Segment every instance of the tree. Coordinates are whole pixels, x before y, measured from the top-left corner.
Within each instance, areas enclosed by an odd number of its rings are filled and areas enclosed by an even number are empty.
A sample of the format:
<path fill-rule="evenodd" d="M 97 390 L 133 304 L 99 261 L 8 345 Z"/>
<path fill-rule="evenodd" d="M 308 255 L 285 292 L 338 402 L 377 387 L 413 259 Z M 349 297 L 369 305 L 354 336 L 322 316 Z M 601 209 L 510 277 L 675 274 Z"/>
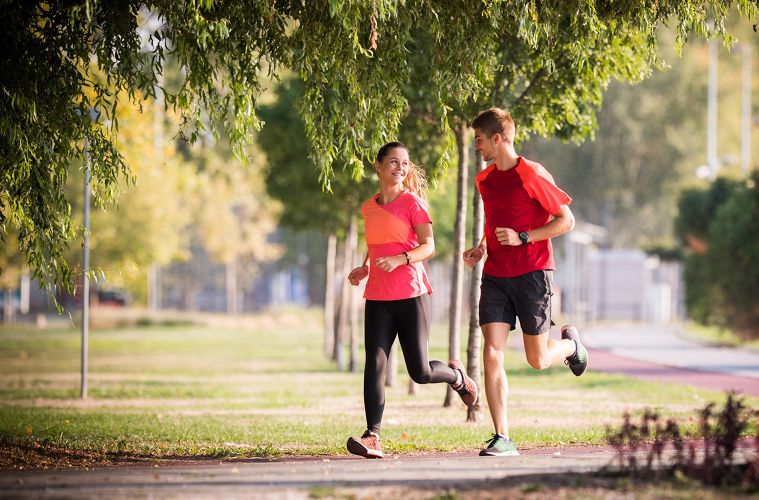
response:
<path fill-rule="evenodd" d="M 511 105 L 524 132 L 566 138 L 583 138 L 595 126 L 594 109 L 609 78 L 640 79 L 655 63 L 655 28 L 674 17 L 680 44 L 685 42 L 689 28 L 699 35 L 708 33 L 707 19 L 714 21 L 714 34 L 727 39 L 723 19 L 734 4 L 753 20 L 757 12 L 751 0 L 728 2 L 690 0 L 646 3 L 568 2 L 428 2 L 398 3 L 393 0 L 310 2 L 229 1 L 157 2 L 147 12 L 137 0 L 65 2 L 3 2 L 4 14 L 0 39 L 2 74 L 0 100 L 1 216 L 2 235 L 9 222 L 18 228 L 22 251 L 37 277 L 67 282 L 71 274 L 62 256 L 67 242 L 75 235 L 64 190 L 67 163 L 82 155 L 83 139 L 88 137 L 93 157 L 93 181 L 107 199 L 129 169 L 113 139 L 123 90 L 132 102 L 153 95 L 168 56 L 184 68 L 184 78 L 176 89 L 161 86 L 167 104 L 181 112 L 189 139 L 196 139 L 205 128 L 228 134 L 239 157 L 252 131 L 260 126 L 255 107 L 264 81 L 286 66 L 297 72 L 305 86 L 302 109 L 313 158 L 327 187 L 331 186 L 337 164 L 349 166 L 357 178 L 370 154 L 396 132 L 409 103 L 402 89 L 416 69 L 409 65 L 409 50 L 417 34 L 430 32 L 439 45 L 426 58 L 440 64 L 428 87 L 441 90 L 435 115 L 444 118 L 454 100 L 481 99 L 492 80 L 505 82 L 492 93 L 493 101 Z M 141 38 L 137 31 L 151 15 L 164 22 Z"/>
<path fill-rule="evenodd" d="M 727 234 L 733 232 L 733 224 L 715 227 L 717 215 L 735 196 L 740 187 L 740 182 L 721 177 L 704 188 L 694 188 L 682 191 L 678 203 L 678 215 L 675 221 L 676 232 L 683 246 L 687 249 L 685 258 L 684 275 L 686 283 L 686 306 L 691 317 L 702 323 L 708 324 L 712 323 L 727 324 L 725 304 L 725 297 L 722 286 L 725 278 L 717 271 L 721 267 L 715 260 L 711 237 L 721 231 Z M 741 277 L 746 272 L 740 272 Z M 720 253 L 721 259 L 725 255 Z"/>
<path fill-rule="evenodd" d="M 18 240 L 15 233 L 10 233 L 6 238 L 5 242 L 0 248 L 0 290 L 3 294 L 2 314 L 3 322 L 6 323 L 12 322 L 14 315 L 14 308 L 12 304 L 12 294 L 19 286 L 20 281 L 24 272 L 24 265 L 18 250 Z"/>
<path fill-rule="evenodd" d="M 340 368 L 345 367 L 341 343 L 348 335 L 344 332 L 350 324 L 350 356 L 348 365 L 355 368 L 357 364 L 357 352 L 356 323 L 354 311 L 357 305 L 354 299 L 355 292 L 345 279 L 349 270 L 354 266 L 354 255 L 357 249 L 358 227 L 356 219 L 360 203 L 376 191 L 376 183 L 369 174 L 358 182 L 347 176 L 336 179 L 332 184 L 332 193 L 323 191 L 319 182 L 319 172 L 314 162 L 309 159 L 306 134 L 302 119 L 296 112 L 296 104 L 303 96 L 302 85 L 299 80 L 289 78 L 280 82 L 275 91 L 275 102 L 262 107 L 260 115 L 269 125 L 259 133 L 258 141 L 267 156 L 266 184 L 268 193 L 282 203 L 281 224 L 296 230 L 316 230 L 325 234 L 328 246 L 325 279 L 325 351 L 328 356 L 336 360 Z M 344 241 L 340 270 L 336 269 L 338 236 Z M 333 288 L 336 282 L 341 283 L 338 304 L 334 302 L 336 294 Z M 335 323 L 335 305 L 339 314 Z"/>
<path fill-rule="evenodd" d="M 197 170 L 195 174 L 191 205 L 193 214 L 193 242 L 205 248 L 212 261 L 224 264 L 226 275 L 226 309 L 229 314 L 237 314 L 240 310 L 239 290 L 241 281 L 252 281 L 261 263 L 276 259 L 282 254 L 282 247 L 268 241 L 267 237 L 276 227 L 276 218 L 279 207 L 265 192 L 261 163 L 244 166 L 233 158 L 231 152 L 223 143 L 191 149 L 187 158 Z"/>
<path fill-rule="evenodd" d="M 431 20 L 432 30 L 414 39 L 411 60 L 413 85 L 409 85 L 412 119 L 423 128 L 441 122 L 448 132 L 453 128 L 458 151 L 459 175 L 457 222 L 465 218 L 466 173 L 468 121 L 483 108 L 482 101 L 509 109 L 517 124 L 517 141 L 534 134 L 578 141 L 590 134 L 596 126 L 596 109 L 601 105 L 603 91 L 611 80 L 639 81 L 658 65 L 654 25 L 647 25 L 635 16 L 641 13 L 636 10 L 622 12 L 614 9 L 573 10 L 544 6 L 537 7 L 531 18 L 509 11 L 491 10 L 484 27 L 475 12 L 458 12 L 447 3 L 435 15 L 446 20 L 460 15 L 464 20 L 455 28 L 462 31 L 453 35 L 459 53 L 472 54 L 471 58 L 457 58 L 443 49 L 441 39 L 450 44 L 450 37 L 438 37 L 445 30 Z M 454 263 L 454 285 L 451 298 L 451 322 L 449 330 L 449 349 L 451 357 L 458 354 L 462 292 L 460 284 L 461 263 L 458 258 Z M 464 224 L 457 224 L 453 241 L 464 242 Z M 447 391 L 446 405 L 452 401 L 452 391 Z M 503 31 L 512 22 L 513 29 Z"/>
<path fill-rule="evenodd" d="M 147 294 L 147 273 L 152 264 L 164 264 L 187 254 L 189 242 L 185 235 L 190 219 L 187 207 L 194 178 L 193 170 L 177 156 L 174 146 L 168 143 L 156 144 L 151 116 L 143 113 L 135 106 L 125 104 L 121 110 L 121 130 L 114 142 L 130 166 L 131 178 L 118 178 L 113 205 L 106 203 L 103 195 L 95 196 L 103 210 L 92 210 L 90 242 L 92 268 L 101 270 L 111 285 L 125 288 L 140 302 L 144 302 Z M 72 162 L 67 173 L 67 185 L 74 227 L 82 227 L 83 177 L 80 163 Z M 70 267 L 80 277 L 81 248 L 75 247 L 65 254 Z"/>
<path fill-rule="evenodd" d="M 606 93 L 604 107 L 597 112 L 599 126 L 592 139 L 574 147 L 556 140 L 548 141 L 537 138 L 526 142 L 519 148 L 528 156 L 537 157 L 549 169 L 560 184 L 574 198 L 572 209 L 582 220 L 607 227 L 610 246 L 633 246 L 672 245 L 672 221 L 675 217 L 677 196 L 683 185 L 693 181 L 696 166 L 704 162 L 705 149 L 706 93 L 706 46 L 692 47 L 679 58 L 675 57 L 672 45 L 674 34 L 666 29 L 658 34 L 662 41 L 660 57 L 672 64 L 672 68 L 657 72 L 650 78 L 637 84 L 613 83 Z M 720 138 L 733 136 L 728 127 L 733 119 L 720 128 Z M 725 90 L 721 85 L 721 110 Z"/>
<path fill-rule="evenodd" d="M 708 268 L 714 271 L 712 276 L 719 291 L 718 300 L 724 311 L 724 323 L 746 339 L 759 339 L 759 309 L 756 299 L 759 288 L 759 226 L 756 222 L 759 215 L 759 174 L 754 173 L 753 177 L 741 185 L 736 191 L 723 205 L 718 208 L 709 230 L 709 248 L 707 252 L 710 262 Z"/>

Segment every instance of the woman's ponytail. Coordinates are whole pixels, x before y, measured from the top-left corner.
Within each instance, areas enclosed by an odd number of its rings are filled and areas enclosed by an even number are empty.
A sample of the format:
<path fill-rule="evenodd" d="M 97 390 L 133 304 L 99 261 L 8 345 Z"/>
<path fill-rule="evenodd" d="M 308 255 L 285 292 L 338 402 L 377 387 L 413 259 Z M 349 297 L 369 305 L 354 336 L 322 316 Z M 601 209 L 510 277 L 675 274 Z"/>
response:
<path fill-rule="evenodd" d="M 403 183 L 406 188 L 414 193 L 426 202 L 427 202 L 426 193 L 428 188 L 428 184 L 425 172 L 422 168 L 410 161 L 408 168 L 408 173 Z"/>

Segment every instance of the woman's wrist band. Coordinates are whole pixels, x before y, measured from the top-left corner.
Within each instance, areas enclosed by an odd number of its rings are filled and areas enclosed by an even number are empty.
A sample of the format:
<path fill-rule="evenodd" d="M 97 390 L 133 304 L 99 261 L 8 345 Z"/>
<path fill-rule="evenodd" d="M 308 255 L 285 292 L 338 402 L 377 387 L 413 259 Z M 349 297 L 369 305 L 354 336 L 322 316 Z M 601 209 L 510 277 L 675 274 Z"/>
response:
<path fill-rule="evenodd" d="M 402 254 L 406 259 L 406 265 L 408 265 L 410 264 L 410 260 L 408 254 L 406 252 L 402 252 Z"/>

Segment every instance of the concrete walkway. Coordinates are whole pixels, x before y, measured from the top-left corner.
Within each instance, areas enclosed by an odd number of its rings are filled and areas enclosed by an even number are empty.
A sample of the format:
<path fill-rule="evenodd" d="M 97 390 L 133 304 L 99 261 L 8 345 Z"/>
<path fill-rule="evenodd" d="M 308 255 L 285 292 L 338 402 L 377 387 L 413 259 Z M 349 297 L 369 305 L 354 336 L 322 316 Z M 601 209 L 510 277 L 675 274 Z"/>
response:
<path fill-rule="evenodd" d="M 545 474 L 581 473 L 595 471 L 610 463 L 614 456 L 608 450 L 588 448 L 584 451 L 553 449 L 516 457 L 476 457 L 470 453 L 431 456 L 417 455 L 388 456 L 383 460 L 368 460 L 356 457 L 334 457 L 327 459 L 290 458 L 280 461 L 255 461 L 154 466 L 122 467 L 86 471 L 76 470 L 0 472 L 0 498 L 37 498 L 44 496 L 59 498 L 175 498 L 179 497 L 226 498 L 310 498 L 320 490 L 351 489 L 350 496 L 361 498 L 396 498 L 410 488 L 443 490 L 448 487 L 460 488 L 504 479 L 509 477 Z"/>

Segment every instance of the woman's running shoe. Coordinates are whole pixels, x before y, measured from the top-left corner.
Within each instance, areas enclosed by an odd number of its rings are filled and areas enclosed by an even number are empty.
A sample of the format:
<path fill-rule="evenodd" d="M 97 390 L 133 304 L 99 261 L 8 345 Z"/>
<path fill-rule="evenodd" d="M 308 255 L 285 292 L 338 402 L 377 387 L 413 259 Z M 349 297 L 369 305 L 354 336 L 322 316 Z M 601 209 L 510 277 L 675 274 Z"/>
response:
<path fill-rule="evenodd" d="M 476 402 L 478 397 L 478 389 L 474 380 L 470 377 L 467 374 L 463 364 L 460 360 L 454 359 L 449 362 L 449 367 L 460 372 L 462 377 L 462 383 L 460 387 L 454 389 L 460 396 L 465 404 L 469 407 L 473 406 Z"/>
<path fill-rule="evenodd" d="M 367 429 L 361 437 L 350 437 L 347 442 L 347 449 L 350 453 L 368 458 L 383 458 L 383 454 L 381 448 L 380 438 L 379 435 L 368 430 Z"/>

